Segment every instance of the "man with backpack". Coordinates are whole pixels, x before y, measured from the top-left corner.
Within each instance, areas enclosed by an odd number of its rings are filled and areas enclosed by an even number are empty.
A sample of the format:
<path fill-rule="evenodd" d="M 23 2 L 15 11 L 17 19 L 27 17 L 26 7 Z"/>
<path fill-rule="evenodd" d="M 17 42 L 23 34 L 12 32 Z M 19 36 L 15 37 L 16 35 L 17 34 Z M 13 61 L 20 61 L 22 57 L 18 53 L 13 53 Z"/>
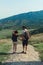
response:
<path fill-rule="evenodd" d="M 22 53 L 26 54 L 28 44 L 28 40 L 30 37 L 30 35 L 26 27 L 24 26 L 22 26 L 23 31 L 22 36 L 22 41 L 23 49 Z"/>

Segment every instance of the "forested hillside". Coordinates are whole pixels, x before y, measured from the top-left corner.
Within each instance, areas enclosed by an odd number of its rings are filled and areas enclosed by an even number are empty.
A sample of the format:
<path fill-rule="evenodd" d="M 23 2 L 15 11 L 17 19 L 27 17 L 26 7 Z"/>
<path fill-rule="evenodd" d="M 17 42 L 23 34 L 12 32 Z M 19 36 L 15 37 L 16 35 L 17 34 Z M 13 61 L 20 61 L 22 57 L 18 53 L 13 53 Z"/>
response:
<path fill-rule="evenodd" d="M 41 28 L 39 27 L 43 28 L 43 11 L 35 11 L 37 12 L 32 12 L 24 13 L 17 15 L 6 18 L 0 20 L 0 29 L 7 29 L 5 28 L 10 29 L 16 29 L 14 28 L 19 29 L 20 29 L 21 26 L 24 25 L 28 27 L 29 28 Z"/>

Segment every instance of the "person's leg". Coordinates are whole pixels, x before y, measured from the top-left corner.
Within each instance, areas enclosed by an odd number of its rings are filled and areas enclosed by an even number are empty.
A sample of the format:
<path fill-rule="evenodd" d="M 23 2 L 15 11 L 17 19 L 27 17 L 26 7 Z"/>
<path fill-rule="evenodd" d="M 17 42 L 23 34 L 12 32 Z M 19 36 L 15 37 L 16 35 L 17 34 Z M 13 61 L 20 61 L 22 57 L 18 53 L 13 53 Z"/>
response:
<path fill-rule="evenodd" d="M 25 45 L 25 53 L 27 50 L 27 45 Z"/>
<path fill-rule="evenodd" d="M 17 43 L 15 43 L 15 53 L 17 49 Z"/>
<path fill-rule="evenodd" d="M 27 41 L 23 41 L 22 46 L 23 46 L 23 50 L 22 53 L 26 53 L 27 49 Z"/>
<path fill-rule="evenodd" d="M 26 52 L 27 50 L 28 42 L 25 47 L 26 48 Z"/>
<path fill-rule="evenodd" d="M 17 43 L 15 42 L 13 42 L 13 52 L 16 52 L 17 47 Z"/>
<path fill-rule="evenodd" d="M 23 47 L 23 49 L 22 53 L 26 54 L 27 48 L 25 44 Z"/>
<path fill-rule="evenodd" d="M 26 49 L 26 44 L 24 47 L 24 52 L 25 54 L 27 50 Z"/>
<path fill-rule="evenodd" d="M 27 50 L 27 44 L 26 46 L 26 52 Z"/>
<path fill-rule="evenodd" d="M 26 53 L 27 49 L 27 47 L 25 43 L 23 46 L 23 53 Z"/>
<path fill-rule="evenodd" d="M 23 53 L 24 51 L 24 44 L 23 46 Z"/>
<path fill-rule="evenodd" d="M 13 52 L 15 52 L 15 44 L 13 42 Z"/>
<path fill-rule="evenodd" d="M 24 53 L 24 43 L 22 43 L 23 50 L 22 53 Z"/>
<path fill-rule="evenodd" d="M 25 47 L 24 51 L 26 54 L 27 50 L 28 41 L 25 41 Z"/>
<path fill-rule="evenodd" d="M 27 39 L 26 44 L 26 50 L 27 52 L 28 41 Z"/>

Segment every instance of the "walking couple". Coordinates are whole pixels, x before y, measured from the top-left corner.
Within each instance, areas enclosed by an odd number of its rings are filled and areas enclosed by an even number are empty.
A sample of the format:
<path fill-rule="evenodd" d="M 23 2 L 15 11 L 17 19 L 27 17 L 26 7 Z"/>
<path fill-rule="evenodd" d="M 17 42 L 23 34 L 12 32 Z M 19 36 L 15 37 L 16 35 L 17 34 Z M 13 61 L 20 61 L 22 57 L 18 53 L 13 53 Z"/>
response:
<path fill-rule="evenodd" d="M 22 53 L 26 54 L 27 50 L 28 42 L 29 37 L 30 39 L 30 35 L 26 27 L 24 26 L 22 26 L 22 30 L 23 30 L 22 34 L 20 35 L 18 35 L 18 31 L 17 30 L 13 31 L 12 37 L 13 45 L 13 53 L 15 53 L 17 49 L 17 40 L 18 36 L 21 38 L 19 39 L 23 41 L 22 42 L 23 49 Z"/>

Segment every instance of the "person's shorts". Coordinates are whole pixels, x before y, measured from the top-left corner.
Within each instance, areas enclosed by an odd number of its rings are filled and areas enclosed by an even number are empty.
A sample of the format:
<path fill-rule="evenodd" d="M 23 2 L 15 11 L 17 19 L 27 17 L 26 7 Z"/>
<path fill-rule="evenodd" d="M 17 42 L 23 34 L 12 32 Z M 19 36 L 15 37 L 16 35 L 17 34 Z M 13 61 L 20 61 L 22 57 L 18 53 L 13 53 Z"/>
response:
<path fill-rule="evenodd" d="M 17 45 L 17 42 L 13 42 L 14 45 Z"/>
<path fill-rule="evenodd" d="M 24 47 L 26 45 L 27 47 L 28 43 L 28 40 L 24 40 L 22 43 Z"/>

